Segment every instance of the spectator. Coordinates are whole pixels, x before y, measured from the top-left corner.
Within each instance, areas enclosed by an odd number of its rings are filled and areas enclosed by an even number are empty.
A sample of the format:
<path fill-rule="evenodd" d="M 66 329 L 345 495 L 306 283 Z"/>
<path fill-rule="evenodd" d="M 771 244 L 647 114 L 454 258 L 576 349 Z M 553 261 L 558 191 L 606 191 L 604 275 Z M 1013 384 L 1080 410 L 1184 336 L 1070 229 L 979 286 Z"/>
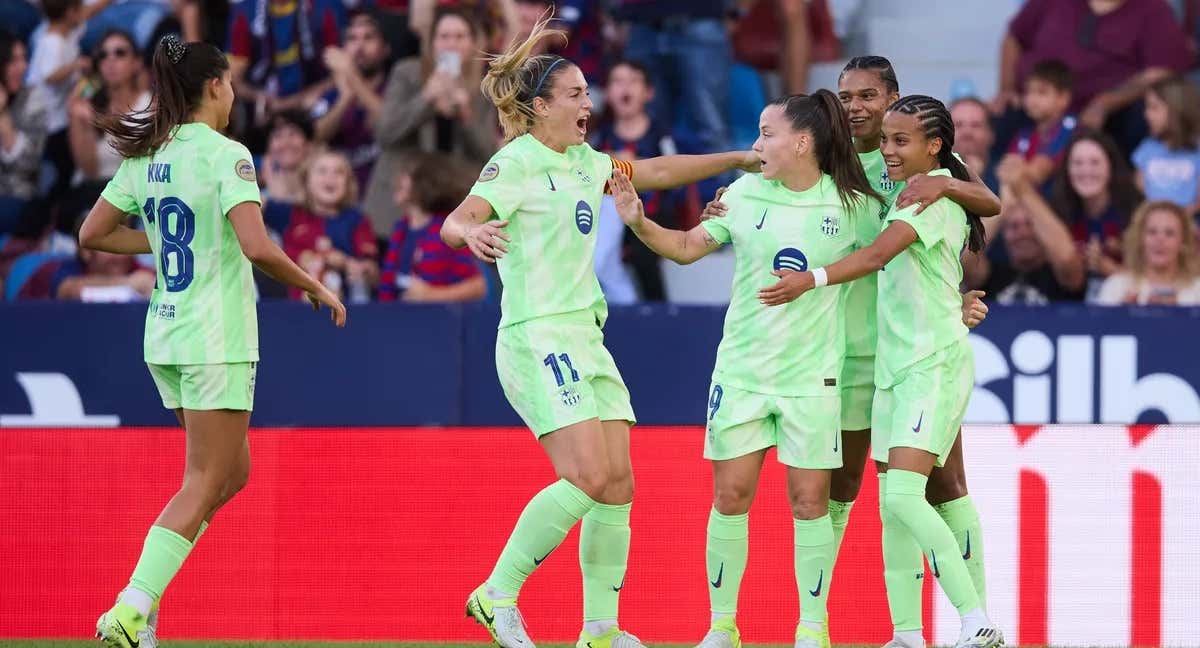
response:
<path fill-rule="evenodd" d="M 339 0 L 313 0 L 285 3 L 250 0 L 239 0 L 231 6 L 228 40 L 231 76 L 237 98 L 254 106 L 253 125 L 265 125 L 269 116 L 278 111 L 293 108 L 309 109 L 315 100 L 332 86 L 326 79 L 326 72 L 321 56 L 322 49 L 339 46 L 346 18 L 344 4 Z"/>
<path fill-rule="evenodd" d="M 956 133 L 954 146 L 955 152 L 962 156 L 968 167 L 976 173 L 993 192 L 1000 194 L 1000 187 L 995 168 L 990 159 L 994 135 L 990 121 L 986 104 L 976 97 L 963 97 L 951 104 L 950 110 Z"/>
<path fill-rule="evenodd" d="M 1158 82 L 1147 92 L 1145 100 L 1145 115 L 1151 134 L 1134 150 L 1133 158 L 1138 186 L 1145 192 L 1147 200 L 1167 200 L 1186 208 L 1189 214 L 1196 214 L 1200 208 L 1200 93 L 1191 82 L 1181 77 L 1175 77 Z"/>
<path fill-rule="evenodd" d="M 80 75 L 91 68 L 91 61 L 80 55 L 80 42 L 87 17 L 108 5 L 112 0 L 99 0 L 85 8 L 81 0 L 43 0 L 42 6 L 48 22 L 44 32 L 34 45 L 32 57 L 29 64 L 28 81 L 42 96 L 39 101 L 48 107 L 47 124 L 46 157 L 53 163 L 57 173 L 53 195 L 63 195 L 74 175 L 74 164 L 67 132 L 68 120 L 67 108 L 69 95 Z"/>
<path fill-rule="evenodd" d="M 0 104 L 0 234 L 6 234 L 12 231 L 29 201 L 34 198 L 38 188 L 38 175 L 46 137 L 47 105 L 38 101 L 34 94 L 23 83 L 27 67 L 26 49 L 24 43 L 7 32 L 0 31 Z"/>
<path fill-rule="evenodd" d="M 336 86 L 324 95 L 313 108 L 316 138 L 347 155 L 351 161 L 361 192 L 365 192 L 372 167 L 379 155 L 379 148 L 375 140 L 373 127 L 382 107 L 382 95 L 388 70 L 389 48 L 377 22 L 367 14 L 357 14 L 346 31 L 344 48 L 326 48 L 323 55 Z"/>
<path fill-rule="evenodd" d="M 425 51 L 421 59 L 409 59 L 397 62 L 389 75 L 383 109 L 374 130 L 381 152 L 368 186 L 365 206 L 376 232 L 383 236 L 389 234 L 396 220 L 393 183 L 405 156 L 419 151 L 447 153 L 483 165 L 495 151 L 498 144 L 496 111 L 479 90 L 484 65 L 478 54 L 482 40 L 482 30 L 467 13 L 453 8 L 440 8 L 433 22 Z"/>
<path fill-rule="evenodd" d="M 638 62 L 622 61 L 612 65 L 606 90 L 609 118 L 599 128 L 592 139 L 592 147 L 617 159 L 634 160 L 674 154 L 678 151 L 669 126 L 652 118 L 645 109 L 655 94 L 647 69 Z M 666 297 L 658 256 L 622 225 L 610 198 L 606 196 L 600 211 L 612 211 L 615 223 L 630 249 L 630 261 L 642 290 L 643 298 L 650 301 L 665 301 Z M 665 227 L 676 228 L 675 210 L 681 200 L 681 191 L 646 191 L 641 196 L 647 217 Z M 597 265 L 606 270 L 597 272 L 606 296 L 612 295 L 614 287 L 629 283 L 620 256 L 621 246 L 617 245 L 615 259 L 603 259 L 597 255 Z M 615 303 L 631 301 L 618 298 Z"/>
<path fill-rule="evenodd" d="M 616 0 L 615 17 L 630 24 L 625 54 L 628 59 L 640 62 L 650 70 L 653 85 L 657 90 L 651 105 L 651 114 L 661 123 L 674 125 L 676 112 L 682 112 L 688 132 L 696 133 L 705 152 L 728 151 L 731 142 L 727 104 L 732 54 L 724 23 L 726 3 L 722 0 L 659 0 L 652 2 L 637 0 Z"/>
<path fill-rule="evenodd" d="M 312 123 L 304 112 L 299 110 L 289 110 L 278 113 L 272 117 L 266 153 L 261 162 L 262 171 L 259 176 L 264 186 L 261 198 L 268 207 L 264 214 L 268 226 L 280 233 L 286 228 L 290 214 L 290 209 L 282 210 L 283 221 L 271 220 L 282 211 L 270 207 L 276 204 L 296 205 L 304 201 L 304 185 L 301 179 L 301 169 L 311 150 L 314 132 Z"/>
<path fill-rule="evenodd" d="M 1138 304 L 1193 306 L 1200 305 L 1200 259 L 1198 255 L 1196 225 L 1190 214 L 1177 204 L 1166 201 L 1150 201 L 1139 207 L 1125 235 L 1125 249 L 1126 269 L 1109 277 L 1103 284 L 1094 302 L 1103 305 Z"/>
<path fill-rule="evenodd" d="M 1145 125 L 1139 104 L 1146 89 L 1156 81 L 1186 69 L 1190 63 L 1187 39 L 1165 0 L 1028 0 L 1011 22 L 1001 52 L 1000 91 L 993 101 L 994 113 L 1009 110 L 998 129 L 998 145 L 1006 148 L 1012 135 L 1027 119 L 1018 110 L 1019 91 L 1036 62 L 1052 59 L 1064 60 L 1077 79 L 1070 111 L 1079 115 L 1082 124 L 1092 129 L 1105 129 L 1116 139 L 1121 149 L 1127 153 L 1145 137 Z"/>
<path fill-rule="evenodd" d="M 395 201 L 404 215 L 395 225 L 383 263 L 379 288 L 379 301 L 440 302 L 471 301 L 481 299 L 487 294 L 487 283 L 473 255 L 465 248 L 458 250 L 449 247 L 441 240 L 440 231 L 446 217 L 469 191 L 475 176 L 465 164 L 443 154 L 419 154 L 409 158 L 410 170 L 400 172 L 395 182 Z"/>
<path fill-rule="evenodd" d="M 71 194 L 60 202 L 65 220 L 72 224 L 93 205 L 108 181 L 114 176 L 122 161 L 121 157 L 111 146 L 110 137 L 93 124 L 97 114 L 125 114 L 144 111 L 150 106 L 151 93 L 144 89 L 141 77 L 143 70 L 142 61 L 131 36 L 125 32 L 111 31 L 101 38 L 92 58 L 97 76 L 85 78 L 72 94 L 69 106 L 70 119 L 68 131 L 70 145 L 76 171 Z"/>
<path fill-rule="evenodd" d="M 305 190 L 305 203 L 291 207 L 290 222 L 283 235 L 283 248 L 292 259 L 313 276 L 318 278 L 332 291 L 352 303 L 368 302 L 378 277 L 378 245 L 367 218 L 357 206 L 357 188 L 349 161 L 342 154 L 330 151 L 320 151 L 311 156 L 302 170 L 301 177 Z M 301 300 L 305 297 L 299 290 L 289 290 L 292 299 Z"/>
<path fill-rule="evenodd" d="M 1052 60 L 1036 63 L 1026 78 L 1022 104 L 1026 114 L 1034 124 L 1021 129 L 1009 147 L 1008 155 L 1017 157 L 1026 163 L 1024 171 L 1034 185 L 1040 187 L 1046 183 L 1061 162 L 1063 153 L 1076 128 L 1076 117 L 1067 113 L 1071 101 L 1073 80 L 1070 69 L 1061 61 Z"/>
<path fill-rule="evenodd" d="M 75 258 L 55 265 L 50 282 L 50 292 L 56 299 L 90 302 L 125 302 L 149 300 L 156 281 L 155 270 L 138 264 L 135 257 L 80 248 Z"/>
<path fill-rule="evenodd" d="M 1006 254 L 971 254 L 964 265 L 965 282 L 973 288 L 984 290 L 990 299 L 1002 304 L 1045 304 L 1055 301 L 1077 301 L 1082 299 L 1086 276 L 1083 259 L 1068 230 L 1027 177 L 1016 167 L 1008 165 L 1000 170 L 1004 205 L 1000 216 L 984 221 L 989 230 L 989 245 L 995 243 L 990 231 L 999 228 Z"/>
<path fill-rule="evenodd" d="M 1052 194 L 1054 210 L 1067 224 L 1075 241 L 1083 252 L 1089 273 L 1089 296 L 1094 295 L 1103 279 L 1119 270 L 1122 256 L 1121 235 L 1141 197 L 1128 164 L 1120 155 L 1113 140 L 1102 133 L 1081 129 L 1067 146 L 1064 163 L 1056 175 Z"/>

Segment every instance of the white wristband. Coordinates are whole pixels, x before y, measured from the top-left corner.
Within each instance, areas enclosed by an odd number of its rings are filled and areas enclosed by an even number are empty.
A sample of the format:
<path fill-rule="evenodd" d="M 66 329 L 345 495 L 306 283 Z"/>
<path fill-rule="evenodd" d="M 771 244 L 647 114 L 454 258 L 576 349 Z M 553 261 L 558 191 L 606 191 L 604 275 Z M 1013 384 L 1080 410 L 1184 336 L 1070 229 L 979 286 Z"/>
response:
<path fill-rule="evenodd" d="M 820 287 L 828 285 L 828 279 L 826 271 L 823 267 L 819 267 L 810 271 L 813 274 L 815 287 Z"/>

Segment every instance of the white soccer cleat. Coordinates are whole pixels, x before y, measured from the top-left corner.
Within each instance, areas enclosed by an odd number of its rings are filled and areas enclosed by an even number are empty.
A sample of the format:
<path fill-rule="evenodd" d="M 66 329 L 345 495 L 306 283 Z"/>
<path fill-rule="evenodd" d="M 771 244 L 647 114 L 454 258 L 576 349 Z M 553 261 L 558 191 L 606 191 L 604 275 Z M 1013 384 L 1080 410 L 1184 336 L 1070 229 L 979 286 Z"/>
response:
<path fill-rule="evenodd" d="M 990 624 L 980 628 L 975 632 L 966 636 L 962 636 L 956 644 L 954 648 L 998 648 L 1004 646 L 1004 640 L 1003 633 L 997 625 L 989 623 Z"/>
<path fill-rule="evenodd" d="M 148 617 L 146 627 L 137 633 L 139 641 L 139 648 L 157 648 L 158 642 L 156 631 L 159 616 L 157 604 Z"/>
<path fill-rule="evenodd" d="M 515 604 L 515 599 L 494 600 L 488 596 L 486 585 L 482 585 L 470 595 L 466 605 L 466 614 L 485 627 L 499 648 L 536 648 L 526 632 L 524 621 Z"/>
<path fill-rule="evenodd" d="M 881 648 L 926 648 L 923 638 L 919 645 L 913 646 L 896 638 L 894 638 Z"/>
<path fill-rule="evenodd" d="M 725 617 L 715 622 L 696 648 L 741 648 L 740 634 L 734 622 L 732 617 Z"/>

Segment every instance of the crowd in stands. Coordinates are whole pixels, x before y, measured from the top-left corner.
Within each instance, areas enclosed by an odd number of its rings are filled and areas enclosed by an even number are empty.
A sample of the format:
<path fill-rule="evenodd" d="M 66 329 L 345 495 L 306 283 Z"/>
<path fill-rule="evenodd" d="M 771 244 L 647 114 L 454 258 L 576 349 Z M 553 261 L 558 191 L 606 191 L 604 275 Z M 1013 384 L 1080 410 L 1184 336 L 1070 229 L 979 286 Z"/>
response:
<path fill-rule="evenodd" d="M 219 44 L 228 51 L 237 99 L 229 134 L 254 151 L 266 223 L 289 255 L 350 302 L 494 300 L 501 288 L 491 268 L 442 243 L 437 232 L 501 142 L 495 109 L 478 92 L 486 63 L 481 56 L 523 36 L 550 9 L 570 38 L 557 52 L 581 65 L 597 104 L 589 135 L 594 147 L 622 159 L 746 147 L 736 115 L 752 115 L 773 96 L 807 90 L 810 61 L 836 61 L 859 52 L 842 51 L 833 23 L 840 0 L 238 0 L 0 0 L 0 284 L 6 299 L 146 300 L 154 286 L 154 258 L 129 259 L 78 250 L 74 240 L 78 225 L 122 161 L 94 122 L 96 115 L 144 111 L 152 102 L 147 60 L 158 38 L 167 32 Z M 959 156 L 1002 198 L 1002 214 L 987 220 L 989 247 L 964 263 L 966 287 L 981 288 L 997 303 L 1200 304 L 1200 256 L 1196 239 L 1200 206 L 1200 91 L 1189 76 L 1197 67 L 1200 0 L 1027 0 L 1008 26 L 999 57 L 999 89 L 994 97 L 950 96 Z M 668 300 L 658 258 L 623 229 L 611 203 L 599 215 L 596 269 L 612 303 Z M 648 216 L 672 227 L 688 226 L 725 177 L 694 186 L 642 195 Z M 256 281 L 260 298 L 297 298 L 264 276 Z M 752 72 L 757 94 L 731 89 L 731 77 Z"/>

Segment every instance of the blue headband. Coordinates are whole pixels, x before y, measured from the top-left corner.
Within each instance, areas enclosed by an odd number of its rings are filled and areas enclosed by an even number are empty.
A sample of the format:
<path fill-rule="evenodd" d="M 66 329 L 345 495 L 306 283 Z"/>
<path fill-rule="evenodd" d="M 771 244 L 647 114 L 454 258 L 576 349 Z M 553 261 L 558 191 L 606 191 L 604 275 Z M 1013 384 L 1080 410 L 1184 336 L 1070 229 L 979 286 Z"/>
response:
<path fill-rule="evenodd" d="M 556 66 L 567 59 L 560 57 L 551 64 L 548 67 L 543 73 L 540 78 L 531 96 L 531 99 L 538 96 L 547 77 Z"/>

